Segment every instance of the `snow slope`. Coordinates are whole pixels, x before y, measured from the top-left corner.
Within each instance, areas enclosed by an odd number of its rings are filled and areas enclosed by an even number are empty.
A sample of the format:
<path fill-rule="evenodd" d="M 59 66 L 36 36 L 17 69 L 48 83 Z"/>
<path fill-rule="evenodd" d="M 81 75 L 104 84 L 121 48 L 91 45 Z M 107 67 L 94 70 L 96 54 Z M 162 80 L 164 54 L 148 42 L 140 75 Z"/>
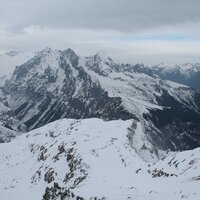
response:
<path fill-rule="evenodd" d="M 200 198 L 199 186 L 200 162 L 200 149 L 176 153 L 172 151 L 166 158 L 155 163 L 146 163 L 137 153 L 133 147 L 137 143 L 132 144 L 128 136 L 133 120 L 124 121 L 120 120 L 112 121 L 105 121 L 98 119 L 86 119 L 82 120 L 66 119 L 62 119 L 18 137 L 11 142 L 0 145 L 0 199 L 7 200 L 19 199 L 22 200 L 50 199 L 54 200 L 59 199 L 63 196 L 63 199 L 94 199 L 123 200 L 127 199 L 150 200 L 177 200 L 181 199 L 196 200 Z M 137 134 L 140 134 L 141 130 L 140 124 L 137 124 L 136 129 Z M 139 144 L 140 138 L 136 137 Z"/>

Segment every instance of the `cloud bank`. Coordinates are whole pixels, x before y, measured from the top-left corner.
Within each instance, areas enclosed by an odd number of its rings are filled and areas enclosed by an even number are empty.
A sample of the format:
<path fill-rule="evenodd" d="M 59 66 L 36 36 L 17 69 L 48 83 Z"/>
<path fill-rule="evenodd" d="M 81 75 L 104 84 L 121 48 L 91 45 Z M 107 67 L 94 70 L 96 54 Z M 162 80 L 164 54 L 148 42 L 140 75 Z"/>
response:
<path fill-rule="evenodd" d="M 148 62 L 160 62 L 164 58 L 169 58 L 169 62 L 183 62 L 189 60 L 198 61 L 198 56 L 200 53 L 200 39 L 199 35 L 200 31 L 200 11 L 199 13 L 200 4 L 199 0 L 117 0 L 54 0 L 0 0 L 0 47 L 2 51 L 10 49 L 31 50 L 36 50 L 48 46 L 59 49 L 64 49 L 69 47 L 74 48 L 81 54 L 87 55 L 98 50 L 104 50 L 119 60 L 133 62 L 141 61 Z"/>

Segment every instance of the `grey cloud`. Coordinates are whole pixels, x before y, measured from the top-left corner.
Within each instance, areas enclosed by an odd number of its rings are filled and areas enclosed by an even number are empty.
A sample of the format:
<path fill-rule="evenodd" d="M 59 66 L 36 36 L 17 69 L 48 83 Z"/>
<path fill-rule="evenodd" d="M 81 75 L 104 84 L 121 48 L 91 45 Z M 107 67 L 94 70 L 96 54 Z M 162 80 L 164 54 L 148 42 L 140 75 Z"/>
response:
<path fill-rule="evenodd" d="M 91 55 L 97 51 L 104 50 L 112 57 L 116 60 L 124 62 L 146 62 L 146 64 L 160 62 L 191 62 L 189 61 L 199 62 L 200 46 L 200 41 L 199 37 L 200 29 L 200 0 L 0 0 L 0 51 L 10 50 L 35 51 L 39 50 L 47 46 L 57 49 L 65 49 L 69 47 L 74 49 L 82 55 L 86 56 Z M 165 40 L 158 36 L 163 34 L 165 36 L 172 34 L 177 35 L 186 35 L 190 39 L 185 41 Z M 135 35 L 148 36 L 148 34 L 158 39 L 151 42 L 151 38 L 137 41 L 130 39 Z"/>
<path fill-rule="evenodd" d="M 0 24 L 6 29 L 12 32 L 19 32 L 23 27 L 40 24 L 53 28 L 85 28 L 99 30 L 116 30 L 124 32 L 129 32 L 144 31 L 146 30 L 164 26 L 174 26 L 179 24 L 200 22 L 200 11 L 199 13 L 200 4 L 200 0 L 5 0 L 0 0 Z"/>

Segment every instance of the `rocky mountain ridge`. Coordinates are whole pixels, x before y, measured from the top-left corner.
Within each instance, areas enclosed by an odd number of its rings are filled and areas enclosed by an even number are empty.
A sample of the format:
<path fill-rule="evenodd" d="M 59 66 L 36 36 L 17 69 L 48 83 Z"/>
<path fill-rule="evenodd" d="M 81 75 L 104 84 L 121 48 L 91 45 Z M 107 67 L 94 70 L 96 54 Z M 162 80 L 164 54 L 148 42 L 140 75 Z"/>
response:
<path fill-rule="evenodd" d="M 139 147 L 155 153 L 158 150 L 179 150 L 192 149 L 199 146 L 200 128 L 200 94 L 186 86 L 162 79 L 153 74 L 144 67 L 119 64 L 115 63 L 111 58 L 104 53 L 100 52 L 93 56 L 84 58 L 77 55 L 73 50 L 69 49 L 63 51 L 46 48 L 29 60 L 16 68 L 10 80 L 6 82 L 3 88 L 3 92 L 8 102 L 9 106 L 14 112 L 21 122 L 25 124 L 30 130 L 41 126 L 61 118 L 91 118 L 95 117 L 107 120 L 121 119 L 125 120 L 130 119 L 134 119 L 142 124 L 142 127 L 145 131 L 144 141 L 151 144 L 149 147 L 144 146 Z"/>
<path fill-rule="evenodd" d="M 177 200 L 181 199 L 198 200 L 200 196 L 199 190 L 200 170 L 199 166 L 200 126 L 200 95 L 197 91 L 185 85 L 173 82 L 161 77 L 157 72 L 157 68 L 151 68 L 143 65 L 117 64 L 102 51 L 92 56 L 83 58 L 77 55 L 71 48 L 63 51 L 46 48 L 15 68 L 11 78 L 2 84 L 0 96 L 0 168 L 0 199 L 10 199 L 76 200 L 124 200 L 128 199 L 149 200 Z M 10 57 L 15 57 L 19 54 L 11 53 Z"/>
<path fill-rule="evenodd" d="M 186 64 L 178 65 L 171 65 L 165 64 L 157 65 L 152 67 L 152 73 L 153 73 L 164 79 L 170 80 L 181 84 L 187 85 L 199 91 L 200 91 L 200 63 L 190 64 L 192 63 L 184 63 Z"/>

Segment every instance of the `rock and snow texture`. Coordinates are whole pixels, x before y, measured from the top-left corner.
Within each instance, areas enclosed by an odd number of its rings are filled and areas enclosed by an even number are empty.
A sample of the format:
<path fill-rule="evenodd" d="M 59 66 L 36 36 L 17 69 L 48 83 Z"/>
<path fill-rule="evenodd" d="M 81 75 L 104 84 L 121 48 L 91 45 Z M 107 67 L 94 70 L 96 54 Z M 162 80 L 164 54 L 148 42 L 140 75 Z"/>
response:
<path fill-rule="evenodd" d="M 23 125 L 20 121 L 15 115 L 13 111 L 8 107 L 6 106 L 2 100 L 0 100 L 0 143 L 4 142 L 8 142 L 12 139 L 16 137 L 16 136 L 20 134 L 20 132 L 24 132 L 26 129 L 25 125 Z"/>
<path fill-rule="evenodd" d="M 0 88 L 5 82 L 5 81 L 9 79 L 12 75 L 15 69 L 15 67 L 22 64 L 31 58 L 34 54 L 32 53 L 28 53 L 17 51 L 10 51 L 0 55 Z"/>
<path fill-rule="evenodd" d="M 110 119 L 121 118 L 129 118 L 129 113 L 123 111 L 120 98 L 115 98 L 109 97 L 106 91 L 101 88 L 98 82 L 94 82 L 82 67 L 78 65 L 79 57 L 70 49 L 63 51 L 54 51 L 50 49 L 45 49 L 27 62 L 16 68 L 10 81 L 6 83 L 4 90 L 7 94 L 9 104 L 16 114 L 21 120 L 24 123 L 31 129 L 38 127 L 52 121 L 65 117 L 77 118 L 98 117 L 102 117 Z"/>
<path fill-rule="evenodd" d="M 189 63 L 185 63 L 187 64 L 177 65 L 162 64 L 150 67 L 153 73 L 164 79 L 170 80 L 175 82 L 187 85 L 191 87 L 200 91 L 200 63 L 193 64 Z"/>
<path fill-rule="evenodd" d="M 132 72 L 126 71 L 121 72 L 115 69 L 122 68 L 124 66 L 119 66 L 112 61 L 109 57 L 106 57 L 104 53 L 102 58 L 100 55 L 102 54 L 95 54 L 97 55 L 81 60 L 80 65 L 87 67 L 84 68 L 87 72 L 92 77 L 94 81 L 97 80 L 99 81 L 102 88 L 108 91 L 109 96 L 116 97 L 120 97 L 122 100 L 125 108 L 133 113 L 140 115 L 144 113 L 149 109 L 162 109 L 167 106 L 159 102 L 159 100 L 166 91 L 169 96 L 171 96 L 178 102 L 188 107 L 198 109 L 194 102 L 193 103 L 194 93 L 188 87 L 183 85 L 168 81 L 165 81 L 155 77 L 150 76 L 144 72 L 140 71 L 130 71 Z M 134 67 L 135 66 L 129 66 Z"/>
<path fill-rule="evenodd" d="M 10 79 L 16 67 L 17 66 L 22 64 L 31 58 L 34 54 L 32 53 L 26 53 L 18 51 L 10 51 L 4 53 L 0 55 L 0 143 L 4 142 L 8 142 L 12 139 L 19 135 L 22 130 L 23 133 L 26 129 L 25 125 L 21 123 L 19 119 L 16 116 L 14 112 L 9 106 L 4 97 L 2 98 L 3 95 L 2 88 L 6 81 Z"/>
<path fill-rule="evenodd" d="M 77 56 L 73 50 L 69 49 L 63 51 L 46 48 L 30 59 L 20 52 L 10 52 L 0 57 L 0 64 L 8 67 L 0 87 L 0 143 L 0 173 L 0 199 L 6 200 L 21 199 L 27 199 L 34 200 L 38 199 L 49 200 L 71 199 L 80 200 L 123 200 L 127 199 L 150 200 L 177 200 L 181 199 L 196 200 L 200 199 L 200 149 L 195 147 L 200 147 L 200 94 L 187 86 L 175 82 L 169 78 L 162 77 L 160 69 L 141 65 L 117 64 L 102 51 L 93 56 L 84 58 Z M 187 66 L 184 73 L 192 77 L 191 68 Z M 14 68 L 13 61 L 17 66 L 10 80 L 6 81 Z M 20 131 L 25 129 L 25 124 L 30 132 L 21 135 Z M 168 151 L 187 150 L 191 151 L 175 152 Z M 198 72 L 198 65 L 192 70 Z M 3 59 L 9 58 L 8 62 Z M 63 118 L 73 118 L 57 120 Z"/>
<path fill-rule="evenodd" d="M 31 200 L 42 199 L 46 200 L 67 199 L 74 199 L 123 200 L 127 199 L 150 200 L 177 200 L 181 199 L 196 200 L 200 199 L 200 192 L 199 188 L 200 184 L 200 149 L 176 153 L 170 153 L 166 158 L 155 163 L 145 163 L 137 153 L 133 147 L 136 143 L 132 144 L 129 137 L 129 132 L 135 120 L 126 120 L 104 121 L 100 119 L 87 119 L 81 120 L 67 119 L 63 119 L 49 124 L 45 126 L 27 133 L 18 137 L 11 142 L 0 145 L 0 199 L 8 200 L 17 199 L 24 200 L 28 199 Z M 136 129 L 137 135 L 143 135 L 140 125 L 137 123 Z M 141 139 L 136 135 L 138 145 Z"/>
<path fill-rule="evenodd" d="M 119 119 L 135 119 L 140 122 L 145 133 L 145 138 L 152 144 L 151 151 L 158 149 L 167 150 L 167 149 L 176 150 L 192 149 L 200 146 L 200 94 L 186 86 L 169 81 L 163 80 L 152 74 L 151 70 L 139 65 L 134 66 L 130 65 L 117 64 L 104 53 L 100 52 L 93 56 L 85 58 L 81 58 L 75 54 L 74 50 L 68 49 L 64 51 L 54 50 L 47 48 L 38 53 L 32 58 L 22 65 L 17 67 L 14 72 L 11 79 L 4 84 L 3 91 L 9 105 L 19 119 L 31 130 L 51 122 L 65 117 L 78 119 L 96 117 L 108 120 Z M 143 148 L 150 149 L 145 145 Z"/>

